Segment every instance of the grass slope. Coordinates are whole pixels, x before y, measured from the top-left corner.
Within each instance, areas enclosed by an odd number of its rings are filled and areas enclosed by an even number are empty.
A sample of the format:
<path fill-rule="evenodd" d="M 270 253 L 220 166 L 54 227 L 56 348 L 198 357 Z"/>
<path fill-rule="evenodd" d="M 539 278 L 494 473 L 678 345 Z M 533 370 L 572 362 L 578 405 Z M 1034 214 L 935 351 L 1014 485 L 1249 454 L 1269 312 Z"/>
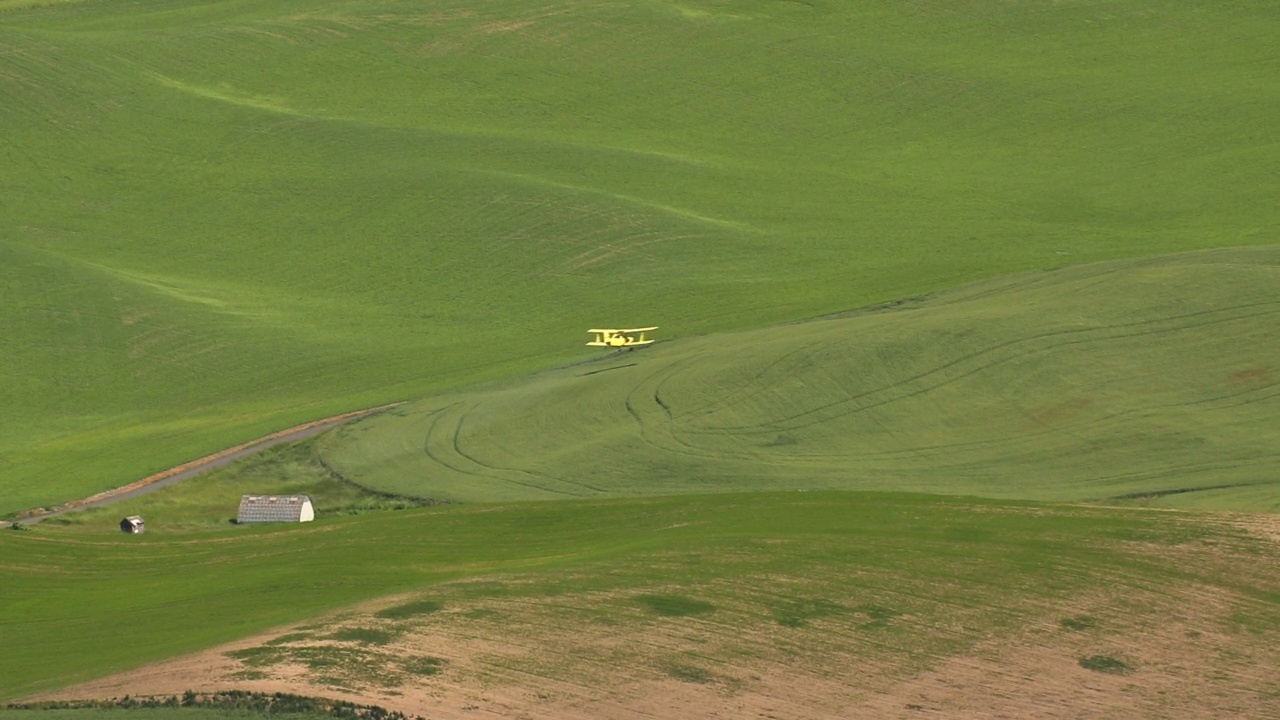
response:
<path fill-rule="evenodd" d="M 332 467 L 360 484 L 386 492 L 468 501 L 773 489 L 827 488 L 897 490 L 1063 500 L 1138 498 L 1185 506 L 1280 511 L 1280 456 L 1280 302 L 1280 248 L 1209 252 L 1099 264 L 1015 276 L 876 309 L 760 330 L 667 342 L 491 388 L 422 400 L 338 431 L 319 445 Z"/>
<path fill-rule="evenodd" d="M 1075 3 L 725 2 L 553 3 L 379 0 L 52 2 L 0 2 L 0 418 L 0 513 L 85 495 L 293 422 L 581 359 L 581 330 L 601 324 L 661 323 L 671 337 L 768 324 L 899 297 L 1012 271 L 1124 256 L 1276 241 L 1278 67 L 1271 46 L 1280 24 L 1272 3 Z"/>
<path fill-rule="evenodd" d="M 578 632 L 647 637 L 633 646 L 646 663 L 693 682 L 750 663 L 872 662 L 895 678 L 911 675 L 995 638 L 1017 640 L 1033 625 L 1058 629 L 1060 618 L 1100 631 L 1086 647 L 1107 651 L 1106 633 L 1167 629 L 1183 644 L 1183 620 L 1207 635 L 1195 653 L 1226 642 L 1231 652 L 1207 654 L 1196 687 L 1232 680 L 1243 662 L 1264 663 L 1276 645 L 1276 545 L 1229 518 L 1148 510 L 1036 505 L 906 494 L 814 492 L 650 498 L 413 509 L 395 513 L 321 519 L 306 526 L 226 530 L 218 536 L 159 533 L 135 537 L 70 535 L 47 528 L 0 533 L 5 592 L 0 597 L 0 701 L 54 688 L 217 644 L 391 593 L 412 594 L 381 601 L 370 618 L 347 612 L 237 654 L 258 677 L 292 656 L 315 659 L 347 688 L 371 675 L 401 676 L 406 656 L 384 657 L 380 648 L 419 617 L 453 619 L 495 637 L 501 647 L 543 647 L 538 636 L 571 643 Z M 564 658 L 579 657 L 612 673 L 634 666 L 593 656 L 600 648 L 585 641 L 580 653 L 547 644 L 556 654 L 522 660 L 512 671 L 540 674 Z M 655 641 L 670 631 L 707 639 L 690 648 Z M 1159 672 L 1158 660 L 1139 648 L 1123 660 Z M 1259 678 L 1247 692 L 1274 698 L 1276 678 Z M 337 647 L 312 649 L 290 645 L 309 638 L 339 641 Z M 347 666 L 352 652 L 377 662 Z M 414 672 L 437 673 L 439 661 Z"/>

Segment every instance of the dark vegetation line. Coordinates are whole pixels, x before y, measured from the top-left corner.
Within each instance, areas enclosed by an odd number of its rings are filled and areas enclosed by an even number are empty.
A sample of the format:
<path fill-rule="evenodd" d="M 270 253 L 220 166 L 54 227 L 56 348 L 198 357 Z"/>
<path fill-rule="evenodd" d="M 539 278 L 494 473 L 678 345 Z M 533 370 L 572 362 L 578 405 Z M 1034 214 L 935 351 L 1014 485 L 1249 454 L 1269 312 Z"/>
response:
<path fill-rule="evenodd" d="M 402 503 L 412 507 L 419 507 L 452 504 L 452 501 L 417 497 L 379 490 L 370 488 L 350 478 L 335 468 L 329 463 L 318 452 L 314 452 L 310 455 L 328 477 L 336 483 L 344 484 L 357 489 L 362 493 L 373 496 L 381 500 Z"/>
<path fill-rule="evenodd" d="M 1173 495 L 1245 487 L 1264 483 L 1251 483 L 1247 482 L 1196 487 L 1191 487 L 1149 491 L 1142 491 L 1108 497 L 1103 501 L 1119 501 L 1153 499 Z"/>
<path fill-rule="evenodd" d="M 628 363 L 630 364 L 621 365 L 587 372 L 579 374 L 579 377 L 583 377 L 596 374 L 624 368 L 635 367 L 638 363 Z"/>
<path fill-rule="evenodd" d="M 195 708 L 246 711 L 264 714 L 301 714 L 325 716 L 347 720 L 425 720 L 420 716 L 412 716 L 375 705 L 356 704 L 346 701 L 281 693 L 272 694 L 235 690 L 212 693 L 197 693 L 188 689 L 182 696 L 128 696 L 99 700 L 52 701 L 28 703 L 10 703 L 3 707 L 10 710 L 136 709 L 141 708 Z"/>

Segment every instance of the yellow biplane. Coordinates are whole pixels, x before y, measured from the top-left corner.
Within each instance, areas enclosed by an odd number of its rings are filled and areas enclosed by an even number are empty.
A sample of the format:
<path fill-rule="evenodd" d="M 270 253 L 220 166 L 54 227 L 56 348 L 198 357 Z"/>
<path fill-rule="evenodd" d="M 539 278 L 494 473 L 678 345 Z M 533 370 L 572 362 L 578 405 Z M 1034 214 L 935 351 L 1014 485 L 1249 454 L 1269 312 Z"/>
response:
<path fill-rule="evenodd" d="M 654 340 L 646 338 L 645 333 L 657 329 L 656 327 L 625 329 L 591 329 L 587 332 L 595 334 L 595 339 L 585 344 L 591 346 L 621 348 L 652 344 Z"/>

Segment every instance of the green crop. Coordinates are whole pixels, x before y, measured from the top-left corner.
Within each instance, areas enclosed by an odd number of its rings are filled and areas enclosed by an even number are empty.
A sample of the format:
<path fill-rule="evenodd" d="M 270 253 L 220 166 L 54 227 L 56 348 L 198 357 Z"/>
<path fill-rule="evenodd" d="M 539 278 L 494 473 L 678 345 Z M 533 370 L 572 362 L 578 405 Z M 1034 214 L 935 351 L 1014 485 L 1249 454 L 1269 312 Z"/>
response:
<path fill-rule="evenodd" d="M 958 8 L 884 0 L 825 2 L 552 3 L 394 0 L 231 2 L 18 2 L 0 9 L 0 513 L 91 494 L 298 421 L 584 360 L 587 327 L 660 324 L 664 339 L 757 327 L 896 299 L 1013 271 L 1208 247 L 1276 243 L 1278 67 L 1271 47 L 1280 27 L 1269 3 L 1058 3 L 975 0 Z"/>

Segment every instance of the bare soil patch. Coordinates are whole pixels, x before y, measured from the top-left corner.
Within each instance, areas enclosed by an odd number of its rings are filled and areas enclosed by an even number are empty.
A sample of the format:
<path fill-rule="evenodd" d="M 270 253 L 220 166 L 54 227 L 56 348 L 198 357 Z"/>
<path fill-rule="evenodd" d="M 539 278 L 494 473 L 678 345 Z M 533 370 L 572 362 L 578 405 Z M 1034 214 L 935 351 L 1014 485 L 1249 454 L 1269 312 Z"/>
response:
<path fill-rule="evenodd" d="M 1252 536 L 1274 543 L 1280 544 L 1280 515 L 1275 515 L 1258 513 L 1247 515 L 1243 514 L 1234 516 L 1234 521 L 1236 525 Z"/>
<path fill-rule="evenodd" d="M 1136 596 L 1095 602 L 1089 611 L 1034 625 L 1019 637 L 994 639 L 961 656 L 948 658 L 934 669 L 903 679 L 858 705 L 854 717 L 899 718 L 942 717 L 985 718 L 1279 718 L 1280 652 L 1227 629 L 1234 604 L 1223 592 L 1197 587 L 1173 599 Z M 1117 661 L 1121 667 L 1100 667 L 1085 661 L 1100 658 Z M 1150 602 L 1154 613 L 1137 617 L 1134 609 Z"/>
<path fill-rule="evenodd" d="M 802 628 L 774 622 L 743 626 L 730 609 L 676 616 L 650 612 L 639 602 L 632 610 L 595 617 L 582 609 L 628 601 L 629 595 L 594 593 L 538 598 L 435 601 L 413 596 L 392 598 L 204 652 L 69 688 L 40 699 L 75 699 L 239 689 L 333 697 L 433 718 L 630 719 L 659 717 L 868 718 L 1174 718 L 1280 718 L 1280 652 L 1275 629 L 1236 627 L 1242 600 L 1214 587 L 1189 587 L 1174 597 L 1128 590 L 1045 608 L 1030 622 L 951 652 L 925 651 L 929 634 L 949 634 L 950 628 L 909 627 L 926 642 L 866 632 L 864 616 L 855 613 L 811 618 Z M 1124 668 L 1116 673 L 1088 668 L 1082 658 L 1115 658 Z M 414 603 L 432 610 L 421 614 L 394 611 Z"/>

